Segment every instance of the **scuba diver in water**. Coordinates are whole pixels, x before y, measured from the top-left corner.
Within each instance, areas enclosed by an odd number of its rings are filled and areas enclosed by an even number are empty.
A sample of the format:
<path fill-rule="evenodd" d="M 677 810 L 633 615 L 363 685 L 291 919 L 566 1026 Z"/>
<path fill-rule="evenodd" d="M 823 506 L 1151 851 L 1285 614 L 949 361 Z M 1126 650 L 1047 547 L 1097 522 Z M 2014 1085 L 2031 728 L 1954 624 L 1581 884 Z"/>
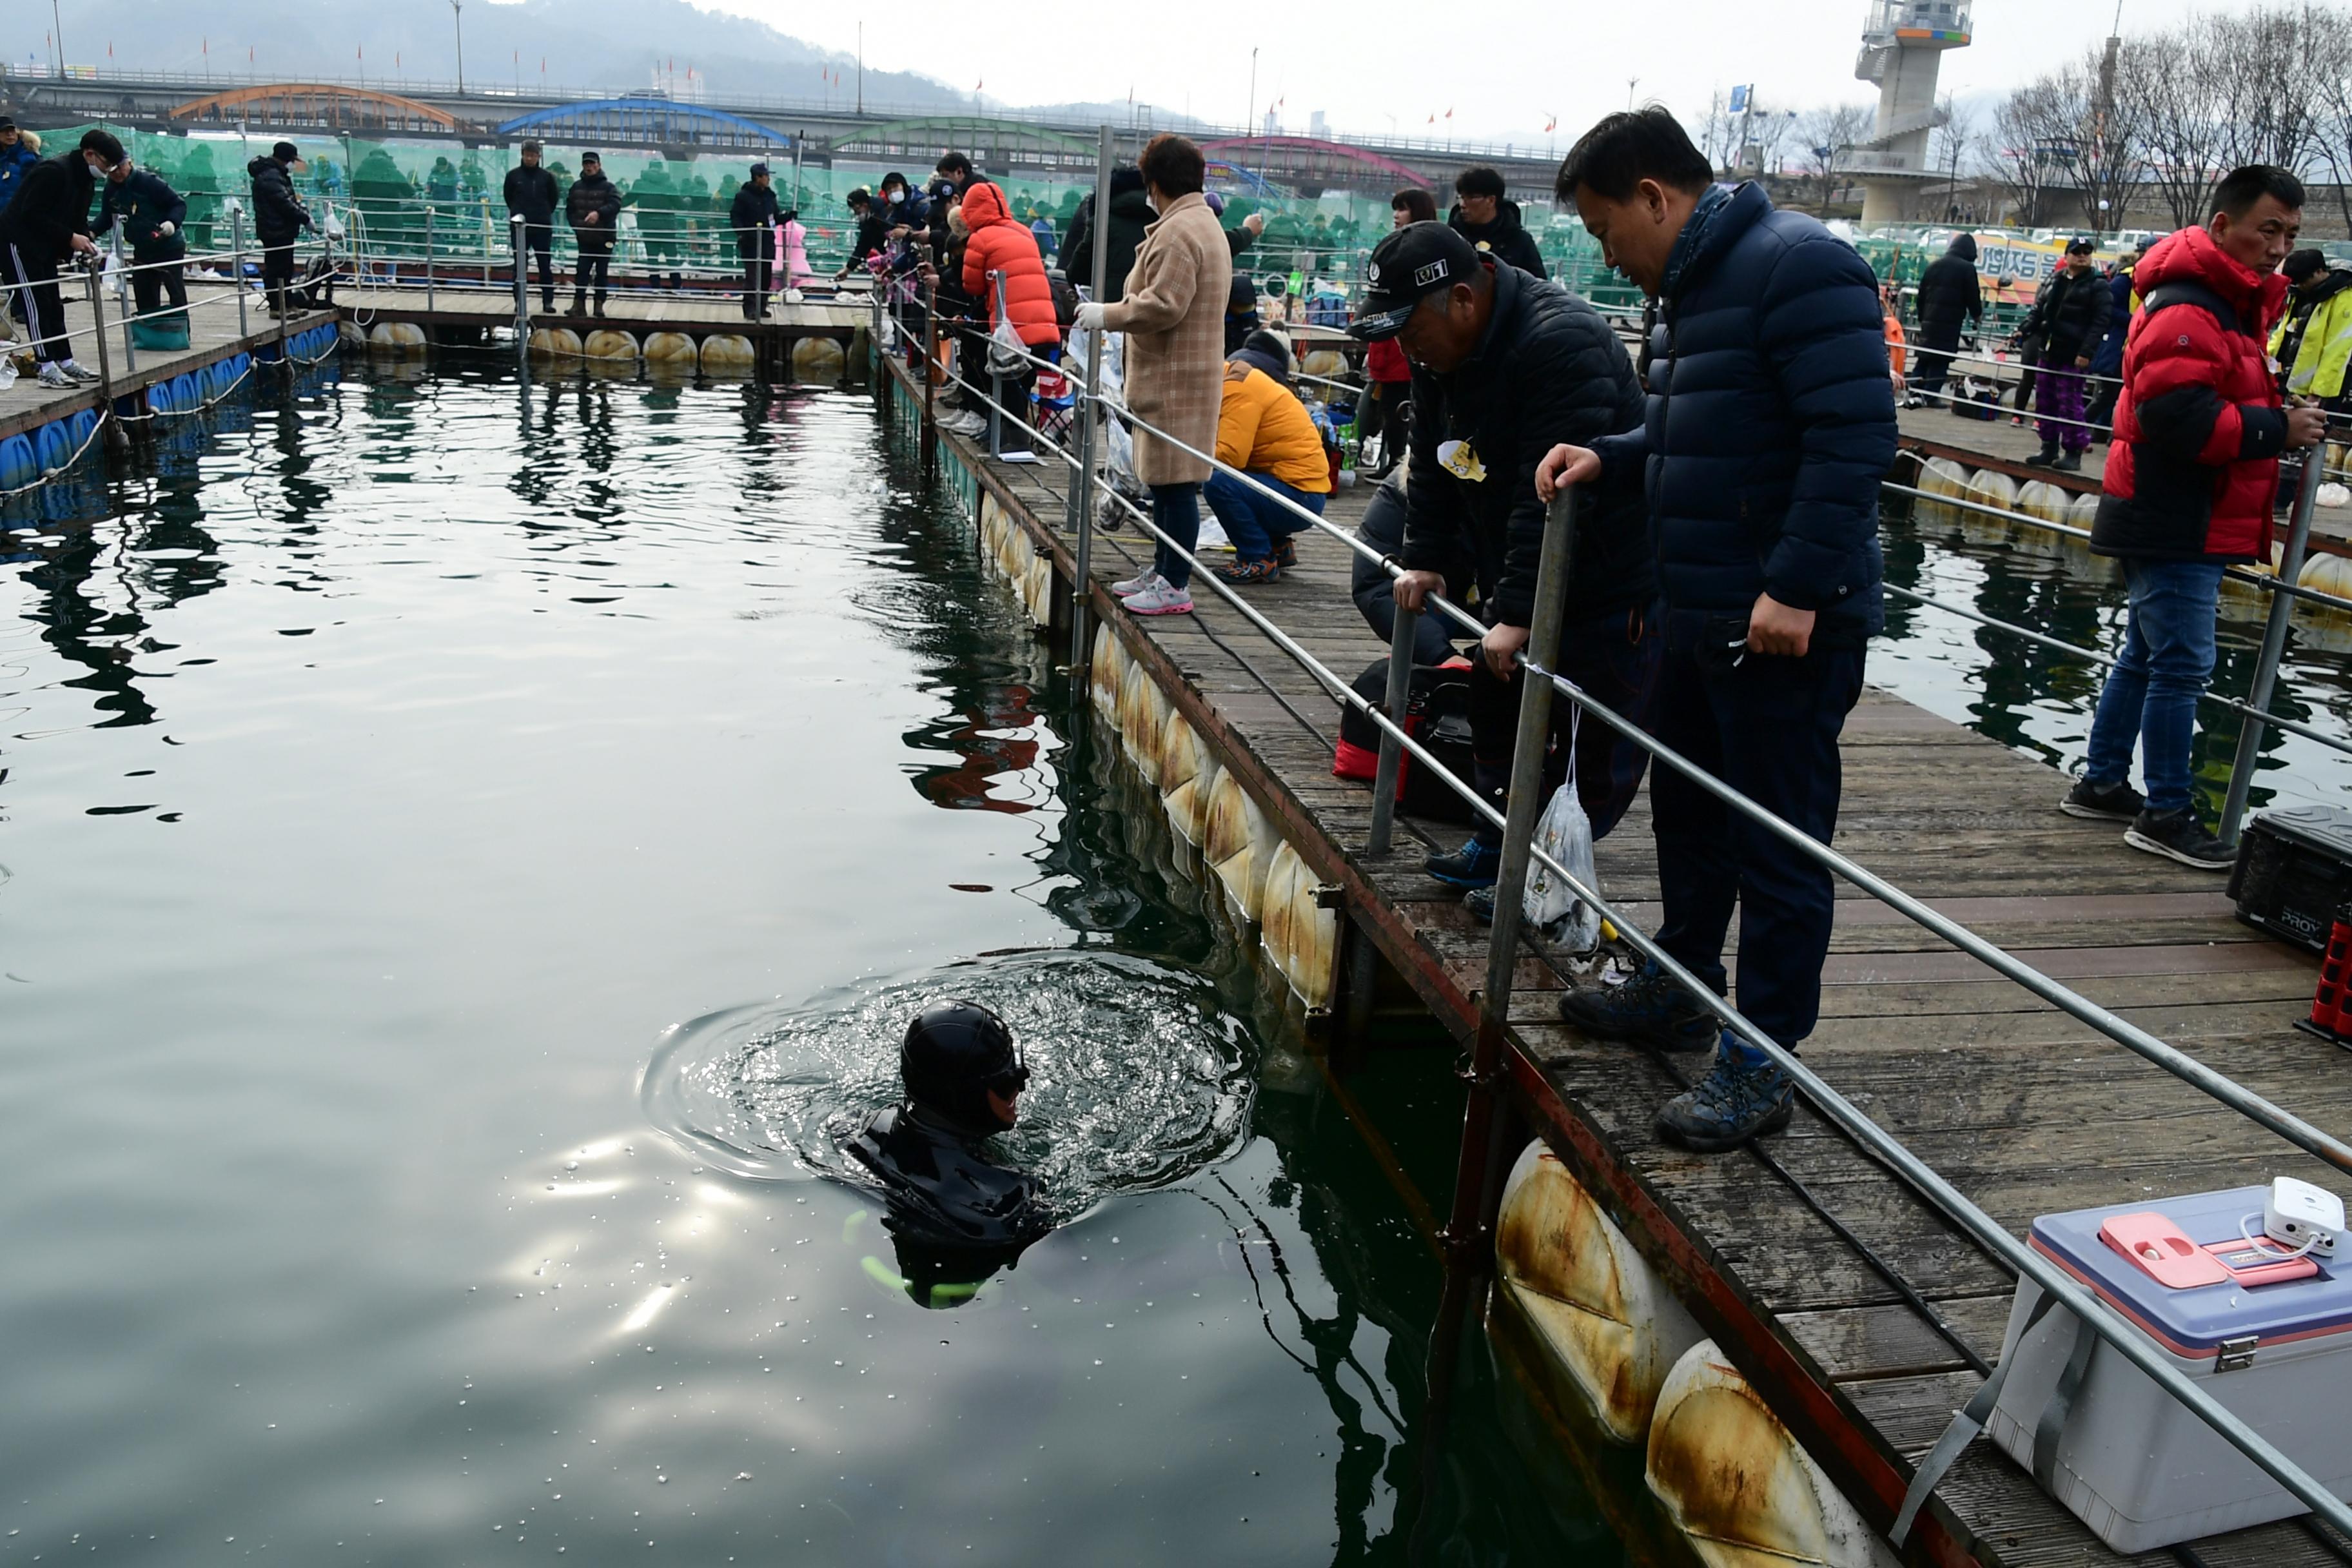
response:
<path fill-rule="evenodd" d="M 1016 1124 L 1018 1098 L 1030 1076 L 1012 1031 L 993 1011 L 977 1003 L 957 1000 L 929 1005 L 909 1023 L 899 1058 L 906 1101 L 877 1112 L 845 1150 L 880 1183 L 887 1204 L 886 1226 L 893 1237 L 908 1293 L 921 1304 L 944 1307 L 967 1300 L 993 1270 L 1008 1265 L 1055 1223 L 1032 1176 L 992 1159 L 987 1141 Z"/>

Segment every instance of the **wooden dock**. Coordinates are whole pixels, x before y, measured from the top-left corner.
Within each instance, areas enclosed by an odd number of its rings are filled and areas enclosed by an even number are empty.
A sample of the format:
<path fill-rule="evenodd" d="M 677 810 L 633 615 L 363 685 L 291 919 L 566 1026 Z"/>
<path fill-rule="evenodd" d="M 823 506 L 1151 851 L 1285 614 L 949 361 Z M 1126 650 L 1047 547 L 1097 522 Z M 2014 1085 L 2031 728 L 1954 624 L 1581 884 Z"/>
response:
<path fill-rule="evenodd" d="M 557 284 L 555 311 L 541 311 L 538 284 L 530 287 L 532 326 L 564 327 L 582 332 L 604 328 L 640 334 L 662 330 L 698 335 L 723 331 L 779 338 L 789 342 L 806 337 L 824 337 L 846 343 L 871 321 L 871 308 L 865 293 L 810 298 L 796 305 L 772 299 L 765 321 L 754 323 L 743 316 L 740 295 L 714 290 L 616 292 L 608 300 L 605 315 L 570 316 L 571 286 L 568 280 Z M 337 301 L 346 318 L 359 323 L 394 320 L 437 327 L 482 328 L 511 325 L 515 317 L 512 283 L 443 282 L 431 290 L 406 282 L 398 287 L 354 286 L 347 282 L 338 288 Z"/>
<path fill-rule="evenodd" d="M 2008 1272 L 1810 1108 L 1759 1152 L 1696 1157 L 1660 1142 L 1651 1116 L 1681 1079 L 1664 1058 L 1583 1037 L 1558 1021 L 1559 969 L 1530 946 L 1518 966 L 1509 1043 L 1509 1095 L 1517 1111 L 1590 1188 L 1840 1489 L 1883 1532 L 1924 1452 L 1979 1382 L 1966 1362 L 1799 1191 L 1835 1214 L 1989 1362 L 1998 1360 L 2013 1284 Z M 2352 1101 L 2352 1055 L 2291 1027 L 2309 1006 L 2316 964 L 2233 920 L 2221 880 L 2128 849 L 2118 828 L 2059 814 L 2066 780 L 2048 766 L 1874 689 L 1847 723 L 1839 848 L 2053 976 L 2294 1112 L 2331 1127 Z M 2019 1236 L 2038 1214 L 2298 1175 L 2340 1187 L 2333 1171 L 2074 1021 L 1855 890 L 1842 886 L 1820 1028 L 1803 1049 L 1811 1066 Z M 1136 532 L 1097 533 L 1089 604 L 1347 909 L 1345 942 L 1367 942 L 1457 1039 L 1473 1033 L 1486 936 L 1418 862 L 1463 829 L 1402 819 L 1394 854 L 1367 855 L 1370 790 L 1330 774 L 1338 704 L 1206 587 L 1192 616 L 1130 618 L 1102 586 L 1150 559 L 1150 543 Z M 1913 1537 L 1911 1561 L 1959 1564 L 2108 1564 L 2123 1561 L 1982 1439 L 1950 1471 Z M 1297 536 L 1298 568 L 1249 594 L 1251 602 L 1345 679 L 1385 655 L 1351 605 L 1345 547 L 1313 531 Z M 940 461 L 968 470 L 1073 580 L 1060 465 L 992 465 L 973 444 L 940 434 Z M 1638 920 L 1654 917 L 1657 894 L 1646 797 L 1598 850 L 1604 889 Z M 2290 1521 L 2197 1543 L 2214 1568 L 2341 1563 L 2308 1528 Z M 884 389 L 904 419 L 921 403 L 914 382 L 895 365 Z M 1335 521 L 1360 512 L 1365 490 L 1335 497 Z"/>
<path fill-rule="evenodd" d="M 333 320 L 332 311 L 305 312 L 281 321 L 271 315 L 257 292 L 251 296 L 241 325 L 235 297 L 226 297 L 226 281 L 189 280 L 191 347 L 168 351 L 137 350 L 126 354 L 118 311 L 110 297 L 105 303 L 106 352 L 110 361 L 112 392 L 119 399 L 136 395 L 151 385 L 239 353 L 268 353 L 283 333 L 290 335 Z M 24 375 L 0 394 L 0 440 L 100 405 L 103 389 L 96 383 L 68 389 L 47 388 L 30 375 Z M 78 297 L 68 298 L 65 310 L 73 347 L 83 366 L 97 371 L 100 363 L 89 303 Z M 71 297 L 79 280 L 68 278 L 66 289 Z"/>

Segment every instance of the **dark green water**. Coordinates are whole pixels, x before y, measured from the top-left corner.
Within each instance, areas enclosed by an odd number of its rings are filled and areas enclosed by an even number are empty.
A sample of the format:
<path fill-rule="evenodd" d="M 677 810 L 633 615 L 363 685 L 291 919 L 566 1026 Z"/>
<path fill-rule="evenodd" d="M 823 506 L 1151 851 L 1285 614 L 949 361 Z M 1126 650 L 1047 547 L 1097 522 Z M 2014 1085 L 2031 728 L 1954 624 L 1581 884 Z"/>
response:
<path fill-rule="evenodd" d="M 225 410 L 138 468 L 12 511 L 0 573 L 0 1563 L 1266 1563 L 1618 1560 L 1599 1510 L 1480 1349 L 1425 1491 L 1420 1394 L 1440 1270 L 1248 954 L 1176 870 L 1157 806 L 1087 748 L 1012 600 L 981 575 L 966 522 L 914 492 L 860 396 L 583 382 L 532 387 L 457 367 L 431 379 L 324 379 Z M 716 1062 L 750 1041 L 799 1038 L 842 1076 L 763 1107 L 796 1127 L 865 1101 L 881 1077 L 857 1008 L 937 983 L 1020 999 L 1047 1021 L 1029 1142 L 1076 1216 L 954 1311 L 910 1301 L 868 1201 L 782 1158 L 739 1175 L 648 1120 L 638 1079 L 673 1025 Z M 1448 1051 L 1387 1052 L 1350 1082 L 1414 1182 L 1443 1205 L 1460 1111 Z"/>

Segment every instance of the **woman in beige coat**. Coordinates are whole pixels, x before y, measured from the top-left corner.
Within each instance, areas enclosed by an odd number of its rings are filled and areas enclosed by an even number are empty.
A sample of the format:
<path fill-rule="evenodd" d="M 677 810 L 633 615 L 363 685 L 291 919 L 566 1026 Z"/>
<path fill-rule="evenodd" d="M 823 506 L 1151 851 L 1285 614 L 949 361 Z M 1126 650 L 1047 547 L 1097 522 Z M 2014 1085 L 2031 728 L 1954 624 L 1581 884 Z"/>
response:
<path fill-rule="evenodd" d="M 1139 424 L 1133 434 L 1137 478 L 1151 490 L 1153 521 L 1175 544 L 1160 543 L 1151 571 L 1113 587 L 1132 613 L 1152 615 L 1189 613 L 1193 606 L 1188 586 L 1199 526 L 1199 486 L 1212 472 L 1208 459 L 1193 455 L 1215 450 L 1223 377 L 1224 314 L 1231 285 L 1232 258 L 1219 219 L 1202 198 L 1206 165 L 1198 146 L 1181 136 L 1161 132 L 1147 145 L 1139 163 L 1157 218 L 1147 227 L 1118 302 L 1081 306 L 1080 325 L 1125 333 L 1125 397 Z"/>

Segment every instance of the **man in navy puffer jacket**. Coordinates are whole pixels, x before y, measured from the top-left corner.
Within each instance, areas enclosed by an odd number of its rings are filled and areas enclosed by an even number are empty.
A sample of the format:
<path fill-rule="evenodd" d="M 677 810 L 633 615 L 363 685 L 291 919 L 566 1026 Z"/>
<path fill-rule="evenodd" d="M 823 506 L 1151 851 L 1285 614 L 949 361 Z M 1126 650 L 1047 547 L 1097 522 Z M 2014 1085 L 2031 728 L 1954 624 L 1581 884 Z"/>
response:
<path fill-rule="evenodd" d="M 1874 275 L 1859 255 L 1809 216 L 1774 210 L 1758 185 L 1726 187 L 1664 109 L 1609 115 L 1570 150 L 1557 182 L 1616 268 L 1661 303 L 1643 428 L 1584 447 L 1555 447 L 1538 475 L 1542 491 L 1643 465 L 1667 616 L 1665 659 L 1653 731 L 1663 742 L 1817 840 L 1832 838 L 1840 797 L 1839 731 L 1861 689 L 1865 642 L 1882 625 L 1877 490 L 1895 454 L 1896 426 Z M 1779 1044 L 1792 1049 L 1814 1026 L 1832 915 L 1831 873 L 1664 766 L 1653 770 L 1652 795 L 1664 912 L 1655 938 L 1668 954 L 1720 992 L 1726 982 L 1720 953 L 1735 900 L 1741 913 L 1739 1008 Z M 1716 1049 L 1714 1067 L 1698 1086 L 1661 1110 L 1660 1131 L 1687 1147 L 1712 1152 L 1787 1124 L 1791 1085 L 1761 1051 L 1715 1027 L 1712 1017 L 1654 966 L 1622 986 L 1570 993 L 1562 1015 L 1589 1032 L 1678 1049 Z"/>

